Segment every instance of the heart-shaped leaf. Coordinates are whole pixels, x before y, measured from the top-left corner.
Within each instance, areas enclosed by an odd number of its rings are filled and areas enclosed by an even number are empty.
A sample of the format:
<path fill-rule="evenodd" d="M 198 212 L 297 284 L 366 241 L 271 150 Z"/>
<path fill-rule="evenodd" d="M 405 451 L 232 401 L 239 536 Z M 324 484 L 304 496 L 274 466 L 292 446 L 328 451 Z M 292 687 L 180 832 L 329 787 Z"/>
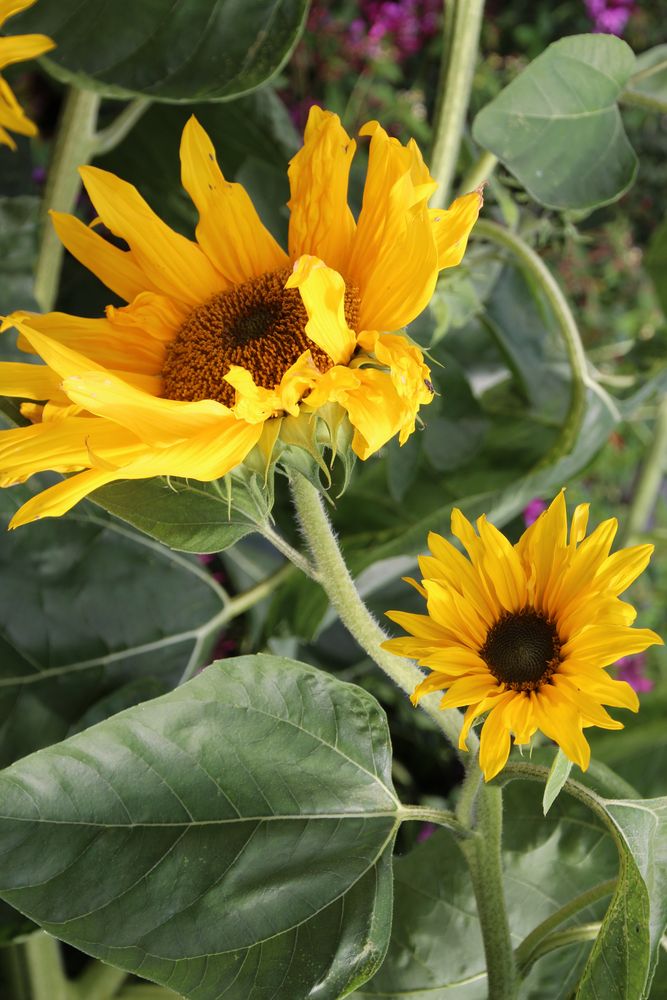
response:
<path fill-rule="evenodd" d="M 158 982 L 193 1000 L 258 1000 L 269 992 L 277 1000 L 308 996 L 336 1000 L 372 975 L 384 955 L 391 922 L 391 850 L 401 811 L 391 784 L 389 737 L 383 712 L 370 694 L 302 664 L 272 656 L 256 656 L 215 663 L 193 681 L 156 700 L 124 712 L 64 742 L 31 755 L 0 774 L 0 892 L 3 898 L 55 935 L 89 953 Z"/>
<path fill-rule="evenodd" d="M 309 0 L 177 0 L 144 0 L 131 6 L 131 13 L 125 3 L 100 3 L 96 0 L 40 0 L 37 7 L 10 21 L 12 33 L 43 32 L 53 38 L 57 46 L 45 64 L 57 78 L 85 89 L 94 89 L 114 98 L 142 95 L 160 100 L 181 101 L 227 99 L 255 89 L 277 72 L 287 58 L 302 30 Z"/>
<path fill-rule="evenodd" d="M 600 34 L 568 36 L 552 44 L 475 117 L 472 135 L 480 145 L 494 153 L 524 186 L 531 196 L 546 206 L 563 209 L 589 209 L 617 200 L 633 182 L 637 168 L 637 159 L 624 131 L 617 101 L 635 68 L 635 56 L 627 44 L 615 36 Z"/>

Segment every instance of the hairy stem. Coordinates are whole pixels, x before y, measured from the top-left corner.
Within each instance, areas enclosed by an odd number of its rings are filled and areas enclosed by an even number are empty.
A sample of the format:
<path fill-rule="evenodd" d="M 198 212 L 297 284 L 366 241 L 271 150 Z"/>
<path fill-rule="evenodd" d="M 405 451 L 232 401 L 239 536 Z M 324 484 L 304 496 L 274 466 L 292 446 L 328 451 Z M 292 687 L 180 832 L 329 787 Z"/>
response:
<path fill-rule="evenodd" d="M 298 518 L 304 535 L 310 548 L 320 583 L 341 620 L 369 657 L 407 694 L 411 694 L 423 678 L 423 674 L 412 662 L 383 650 L 380 645 L 388 638 L 361 599 L 346 565 L 319 493 L 307 480 L 297 474 L 291 480 L 291 491 Z M 462 723 L 461 713 L 457 710 L 439 711 L 437 695 L 428 695 L 420 701 L 420 705 L 434 721 L 453 745 L 458 747 L 458 739 Z M 479 743 L 475 734 L 470 733 L 469 743 L 474 751 Z"/>
<path fill-rule="evenodd" d="M 400 815 L 401 821 L 414 821 L 429 822 L 447 828 L 458 837 L 466 839 L 473 836 L 472 832 L 458 820 L 456 814 L 450 811 L 420 806 L 403 806 Z"/>
<path fill-rule="evenodd" d="M 502 789 L 481 784 L 476 794 L 474 824 L 476 836 L 460 842 L 460 846 L 467 861 L 475 895 L 484 945 L 488 982 L 488 1000 L 512 1000 L 516 997 L 518 983 L 504 893 L 501 851 L 502 841 Z"/>
<path fill-rule="evenodd" d="M 445 207 L 448 202 L 457 164 L 477 56 L 484 4 L 484 0 L 448 0 L 447 5 L 448 14 L 445 18 L 442 61 L 430 164 L 432 175 L 439 185 L 431 203 L 436 207 Z"/>
<path fill-rule="evenodd" d="M 305 556 L 292 546 L 277 532 L 266 523 L 258 528 L 259 532 L 283 555 L 298 569 L 313 580 L 317 582 L 319 579 L 316 569 Z"/>
<path fill-rule="evenodd" d="M 489 179 L 498 163 L 497 156 L 485 150 L 471 166 L 462 179 L 459 190 L 460 196 L 475 190 Z"/>

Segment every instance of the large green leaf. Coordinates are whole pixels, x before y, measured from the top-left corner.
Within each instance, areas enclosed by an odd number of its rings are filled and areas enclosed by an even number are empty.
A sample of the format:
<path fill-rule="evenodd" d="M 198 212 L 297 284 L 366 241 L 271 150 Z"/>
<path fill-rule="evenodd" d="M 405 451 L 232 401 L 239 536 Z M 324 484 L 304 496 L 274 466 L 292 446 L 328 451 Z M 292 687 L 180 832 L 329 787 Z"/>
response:
<path fill-rule="evenodd" d="M 614 201 L 632 184 L 637 170 L 637 159 L 624 132 L 617 101 L 635 67 L 635 56 L 626 43 L 610 34 L 569 36 L 553 43 L 476 116 L 472 135 L 480 145 L 494 153 L 517 178 L 536 201 L 553 208 L 588 209 Z"/>
<path fill-rule="evenodd" d="M 667 797 L 661 799 L 604 801 L 605 809 L 620 834 L 620 869 L 617 889 L 592 952 L 577 994 L 577 1000 L 597 1000 L 602 996 L 611 1000 L 626 1000 L 648 996 L 667 922 Z"/>
<path fill-rule="evenodd" d="M 0 491 L 0 575 L 3 581 L 0 623 L 0 762 L 3 766 L 20 756 L 61 739 L 89 712 L 88 719 L 99 718 L 175 686 L 189 662 L 202 663 L 220 628 L 215 622 L 222 614 L 226 595 L 193 558 L 177 555 L 86 504 L 63 518 L 45 520 L 7 533 L 5 528 L 11 514 L 28 496 L 27 488 L 18 486 Z"/>
<path fill-rule="evenodd" d="M 304 22 L 309 0 L 165 0 L 142 0 L 128 9 L 126 3 L 100 3 L 96 0 L 40 0 L 38 6 L 10 22 L 11 33 L 44 32 L 55 40 L 57 47 L 44 63 L 60 80 L 116 97 L 143 95 L 165 101 L 182 101 L 228 99 L 259 87 L 282 66 L 295 44 Z"/>
<path fill-rule="evenodd" d="M 380 971 L 355 996 L 373 998 L 399 997 L 403 1000 L 483 1000 L 488 994 L 482 941 L 471 885 L 460 852 L 450 835 L 442 830 L 395 863 L 395 910 L 390 947 Z M 516 783 L 505 790 L 504 853 L 505 890 L 513 941 L 516 947 L 531 930 L 573 898 L 614 876 L 617 863 L 611 839 L 588 813 L 561 796 L 545 819 L 542 815 L 540 787 Z M 583 942 L 538 960 L 521 989 L 521 1000 L 570 1000 L 591 944 Z M 602 917 L 606 904 L 604 898 L 581 908 L 566 926 L 575 926 Z"/>
<path fill-rule="evenodd" d="M 176 691 L 116 716 L 60 744 L 35 753 L 0 774 L 0 892 L 2 897 L 55 935 L 100 958 L 157 981 L 194 1000 L 259 1000 L 269 995 L 277 1000 L 308 996 L 334 1000 L 372 976 L 384 954 L 391 924 L 391 850 L 401 811 L 391 785 L 389 737 L 383 712 L 369 694 L 302 664 L 276 657 L 258 656 L 222 661 Z"/>

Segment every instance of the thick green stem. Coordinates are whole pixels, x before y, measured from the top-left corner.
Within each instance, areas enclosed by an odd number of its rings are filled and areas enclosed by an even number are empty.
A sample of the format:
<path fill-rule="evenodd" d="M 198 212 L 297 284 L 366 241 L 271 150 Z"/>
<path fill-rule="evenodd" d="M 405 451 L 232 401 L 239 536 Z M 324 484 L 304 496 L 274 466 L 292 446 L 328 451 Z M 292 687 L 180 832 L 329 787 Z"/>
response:
<path fill-rule="evenodd" d="M 623 545 L 632 544 L 645 530 L 656 503 L 667 465 L 667 395 L 660 402 L 651 444 L 645 456 L 630 508 L 626 517 L 622 537 Z"/>
<path fill-rule="evenodd" d="M 100 156 L 114 149 L 126 136 L 151 105 L 151 100 L 147 98 L 137 98 L 125 106 L 109 126 L 98 132 L 94 138 L 94 155 Z"/>
<path fill-rule="evenodd" d="M 539 465 L 551 465 L 560 457 L 571 451 L 578 437 L 585 415 L 587 387 L 594 387 L 588 374 L 586 357 L 575 319 L 564 295 L 549 269 L 535 252 L 520 236 L 486 219 L 477 222 L 472 234 L 474 238 L 488 240 L 510 251 L 529 280 L 536 283 L 550 307 L 559 328 L 566 350 L 571 373 L 571 396 L 569 410 L 557 442 Z"/>
<path fill-rule="evenodd" d="M 613 893 L 616 885 L 616 879 L 611 879 L 596 886 L 578 895 L 539 924 L 521 943 L 515 951 L 515 957 L 519 970 L 523 976 L 530 967 L 544 953 L 543 946 L 546 939 L 553 936 L 552 932 L 561 924 L 582 910 L 596 902 L 607 897 Z"/>
<path fill-rule="evenodd" d="M 483 785 L 477 790 L 474 821 L 476 836 L 460 842 L 460 846 L 468 863 L 474 890 L 483 939 L 487 970 L 489 1000 L 513 1000 L 517 994 L 518 983 L 504 893 L 501 849 L 502 843 L 502 789 Z"/>
<path fill-rule="evenodd" d="M 411 694 L 424 677 L 421 671 L 411 662 L 382 649 L 381 645 L 388 637 L 368 610 L 359 595 L 344 560 L 318 491 L 304 478 L 297 474 L 291 480 L 292 497 L 303 533 L 310 548 L 320 583 L 341 620 L 369 657 L 407 694 Z M 440 711 L 438 707 L 439 696 L 429 695 L 420 700 L 420 705 L 436 723 L 451 743 L 456 747 L 462 723 L 461 713 L 457 710 Z M 471 749 L 476 750 L 479 742 L 472 731 L 467 739 Z"/>
<path fill-rule="evenodd" d="M 400 818 L 402 822 L 411 821 L 429 822 L 449 829 L 455 836 L 465 839 L 472 837 L 473 835 L 470 829 L 459 822 L 455 813 L 449 811 L 423 806 L 403 806 L 401 811 Z"/>
<path fill-rule="evenodd" d="M 635 106 L 661 114 L 667 112 L 667 100 L 637 91 L 625 90 L 620 96 L 619 100 L 622 105 L 629 106 Z"/>
<path fill-rule="evenodd" d="M 92 91 L 78 89 L 73 87 L 69 91 L 65 101 L 58 131 L 58 136 L 52 156 L 44 198 L 44 207 L 41 236 L 36 267 L 34 292 L 36 300 L 44 311 L 50 311 L 55 303 L 64 253 L 64 249 L 49 219 L 48 210 L 72 212 L 81 185 L 77 169 L 80 165 L 88 163 L 93 154 L 95 139 L 95 129 L 100 101 L 100 96 Z"/>
<path fill-rule="evenodd" d="M 439 185 L 431 203 L 436 207 L 447 206 L 456 169 L 477 57 L 484 4 L 484 0 L 447 0 L 448 16 L 445 21 L 447 36 L 443 40 L 443 51 L 433 143 L 430 159 L 431 173 Z"/>

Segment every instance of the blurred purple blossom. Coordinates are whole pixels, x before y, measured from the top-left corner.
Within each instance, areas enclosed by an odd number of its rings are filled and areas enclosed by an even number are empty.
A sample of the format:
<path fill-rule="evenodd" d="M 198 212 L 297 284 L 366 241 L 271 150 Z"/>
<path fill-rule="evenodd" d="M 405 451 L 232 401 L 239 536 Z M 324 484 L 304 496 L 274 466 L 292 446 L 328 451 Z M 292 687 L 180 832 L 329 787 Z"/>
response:
<path fill-rule="evenodd" d="M 627 682 L 637 693 L 644 693 L 650 691 L 654 686 L 654 682 L 645 675 L 645 657 L 642 653 L 623 657 L 617 662 L 616 667 L 618 671 L 617 675 L 618 679 Z"/>
<path fill-rule="evenodd" d="M 593 25 L 594 32 L 615 34 L 621 37 L 635 4 L 635 0 L 585 0 L 587 11 Z"/>
<path fill-rule="evenodd" d="M 429 839 L 436 832 L 437 828 L 435 824 L 428 822 L 421 824 L 421 828 L 416 838 L 418 843 L 422 843 Z"/>
<path fill-rule="evenodd" d="M 377 58 L 381 51 L 383 43 L 390 43 L 394 56 L 401 61 L 418 52 L 429 38 L 437 32 L 442 5 L 441 0 L 361 0 L 359 7 L 361 17 L 350 23 L 348 37 L 354 45 L 365 44 L 366 54 L 371 58 Z"/>
<path fill-rule="evenodd" d="M 547 504 L 542 500 L 537 497 L 529 502 L 523 511 L 523 517 L 526 527 L 530 527 L 547 508 Z"/>

